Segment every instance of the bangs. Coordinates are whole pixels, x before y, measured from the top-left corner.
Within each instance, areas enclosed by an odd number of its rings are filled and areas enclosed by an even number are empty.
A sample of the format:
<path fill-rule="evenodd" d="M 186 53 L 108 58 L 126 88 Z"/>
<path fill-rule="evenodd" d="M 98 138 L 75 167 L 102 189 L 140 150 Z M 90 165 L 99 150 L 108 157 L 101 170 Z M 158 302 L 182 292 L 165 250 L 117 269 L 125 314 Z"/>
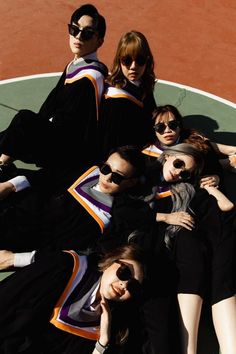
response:
<path fill-rule="evenodd" d="M 133 41 L 132 41 L 123 45 L 123 49 L 121 49 L 121 53 L 120 51 L 121 56 L 129 56 L 135 59 L 136 58 L 141 55 L 144 56 L 148 56 L 148 51 L 142 46 L 140 41 L 134 39 Z"/>
<path fill-rule="evenodd" d="M 161 123 L 162 122 L 167 123 L 171 120 L 175 120 L 178 121 L 178 118 L 177 120 L 173 113 L 169 112 L 163 112 L 161 113 L 156 117 L 155 117 L 154 121 L 157 123 Z"/>

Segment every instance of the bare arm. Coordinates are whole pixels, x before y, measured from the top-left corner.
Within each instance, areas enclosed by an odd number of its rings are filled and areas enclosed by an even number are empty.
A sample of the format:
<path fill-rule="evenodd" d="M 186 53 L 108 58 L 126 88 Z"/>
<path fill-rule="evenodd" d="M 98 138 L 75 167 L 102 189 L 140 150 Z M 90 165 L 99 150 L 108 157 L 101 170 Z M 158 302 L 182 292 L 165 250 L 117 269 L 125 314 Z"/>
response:
<path fill-rule="evenodd" d="M 15 253 L 12 252 L 7 250 L 0 250 L 0 270 L 2 270 L 6 269 L 10 267 L 18 267 L 20 268 L 30 264 L 34 262 L 34 258 L 36 251 L 27 252 Z"/>
<path fill-rule="evenodd" d="M 216 153 L 221 154 L 228 156 L 230 156 L 236 154 L 236 146 L 232 146 L 218 143 L 212 142 L 211 143 L 211 144 Z"/>
<path fill-rule="evenodd" d="M 233 146 L 216 143 L 211 142 L 211 144 L 213 148 L 216 152 L 218 155 L 222 154 L 228 157 L 222 158 L 219 161 L 223 168 L 230 171 L 234 173 L 236 173 L 236 146 Z"/>
<path fill-rule="evenodd" d="M 186 212 L 182 211 L 178 212 L 168 213 L 156 213 L 156 221 L 159 222 L 165 222 L 166 224 L 173 225 L 178 225 L 183 227 L 189 230 L 192 230 L 194 227 L 194 220 L 192 216 Z"/>
<path fill-rule="evenodd" d="M 214 196 L 216 198 L 219 208 L 223 211 L 229 211 L 233 209 L 234 205 L 220 190 L 215 187 L 211 186 L 206 186 L 202 187 L 205 188 L 208 192 L 209 194 Z"/>
<path fill-rule="evenodd" d="M 0 270 L 3 270 L 12 267 L 14 264 L 14 253 L 10 251 L 4 250 L 0 250 Z"/>

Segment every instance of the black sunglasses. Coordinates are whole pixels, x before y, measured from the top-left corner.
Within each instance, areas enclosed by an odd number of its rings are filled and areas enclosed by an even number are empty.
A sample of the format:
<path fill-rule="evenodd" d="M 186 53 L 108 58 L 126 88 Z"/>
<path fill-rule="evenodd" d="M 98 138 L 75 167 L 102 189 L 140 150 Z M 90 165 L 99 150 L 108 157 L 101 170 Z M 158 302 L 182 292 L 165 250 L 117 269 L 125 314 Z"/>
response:
<path fill-rule="evenodd" d="M 173 161 L 173 165 L 176 169 L 180 169 L 185 168 L 185 162 L 183 160 L 179 159 L 176 159 Z M 191 178 L 191 172 L 186 170 L 184 170 L 180 172 L 179 175 L 181 178 L 182 179 L 186 180 Z"/>
<path fill-rule="evenodd" d="M 122 281 L 128 281 L 126 289 L 133 297 L 140 295 L 141 295 L 142 291 L 142 287 L 140 283 L 139 283 L 137 279 L 133 278 L 131 270 L 129 266 L 123 262 L 119 260 L 116 260 L 115 263 L 117 263 L 121 266 L 117 269 L 116 274 L 117 278 Z"/>
<path fill-rule="evenodd" d="M 127 67 L 131 66 L 134 60 L 139 66 L 143 66 L 145 65 L 147 61 L 147 57 L 142 56 L 144 55 L 139 55 L 135 58 L 134 58 L 131 56 L 130 55 L 126 55 L 126 56 L 121 57 L 121 63 Z"/>
<path fill-rule="evenodd" d="M 105 163 L 99 168 L 101 173 L 105 175 L 111 174 L 111 182 L 115 183 L 115 184 L 119 185 L 125 180 L 127 180 L 132 178 L 134 177 L 126 177 L 117 172 L 113 172 L 111 168 L 108 164 Z"/>
<path fill-rule="evenodd" d="M 81 29 L 77 26 L 72 24 L 68 24 L 68 26 L 69 34 L 75 37 L 80 33 L 80 35 L 81 39 L 86 41 L 90 40 L 94 36 L 95 32 L 93 29 L 84 27 L 86 28 Z"/>
<path fill-rule="evenodd" d="M 160 122 L 162 123 L 156 123 L 158 124 L 154 125 L 154 130 L 160 134 L 163 134 L 167 126 L 170 127 L 168 128 L 174 131 L 179 127 L 179 122 L 178 124 L 177 120 L 173 120 L 171 121 L 170 121 L 166 123 Z"/>

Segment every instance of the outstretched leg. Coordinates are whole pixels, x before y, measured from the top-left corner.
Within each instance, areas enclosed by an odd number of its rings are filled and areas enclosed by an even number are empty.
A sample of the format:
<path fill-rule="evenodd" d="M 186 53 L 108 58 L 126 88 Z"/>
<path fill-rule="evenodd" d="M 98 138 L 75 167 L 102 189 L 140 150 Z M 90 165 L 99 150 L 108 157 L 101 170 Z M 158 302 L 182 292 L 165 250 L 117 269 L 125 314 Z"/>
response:
<path fill-rule="evenodd" d="M 184 294 L 180 293 L 182 294 L 178 294 L 178 299 L 180 315 L 180 330 L 182 346 L 182 354 L 197 354 L 197 347 L 198 331 L 201 312 L 203 300 L 199 295 L 191 294 Z"/>
<path fill-rule="evenodd" d="M 236 354 L 236 295 L 231 297 L 223 300 L 217 303 L 212 306 L 212 313 L 214 326 L 219 343 L 221 352 L 221 354 Z"/>

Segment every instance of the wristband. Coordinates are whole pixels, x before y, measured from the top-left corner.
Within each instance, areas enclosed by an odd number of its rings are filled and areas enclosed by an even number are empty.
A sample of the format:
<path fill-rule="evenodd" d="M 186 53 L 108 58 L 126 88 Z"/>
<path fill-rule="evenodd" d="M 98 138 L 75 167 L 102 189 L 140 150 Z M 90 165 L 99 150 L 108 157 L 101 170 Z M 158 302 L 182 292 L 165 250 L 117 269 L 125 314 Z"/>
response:
<path fill-rule="evenodd" d="M 108 349 L 109 345 L 104 346 L 98 341 L 100 340 L 98 340 L 95 345 L 96 350 L 101 354 L 102 354 Z"/>

